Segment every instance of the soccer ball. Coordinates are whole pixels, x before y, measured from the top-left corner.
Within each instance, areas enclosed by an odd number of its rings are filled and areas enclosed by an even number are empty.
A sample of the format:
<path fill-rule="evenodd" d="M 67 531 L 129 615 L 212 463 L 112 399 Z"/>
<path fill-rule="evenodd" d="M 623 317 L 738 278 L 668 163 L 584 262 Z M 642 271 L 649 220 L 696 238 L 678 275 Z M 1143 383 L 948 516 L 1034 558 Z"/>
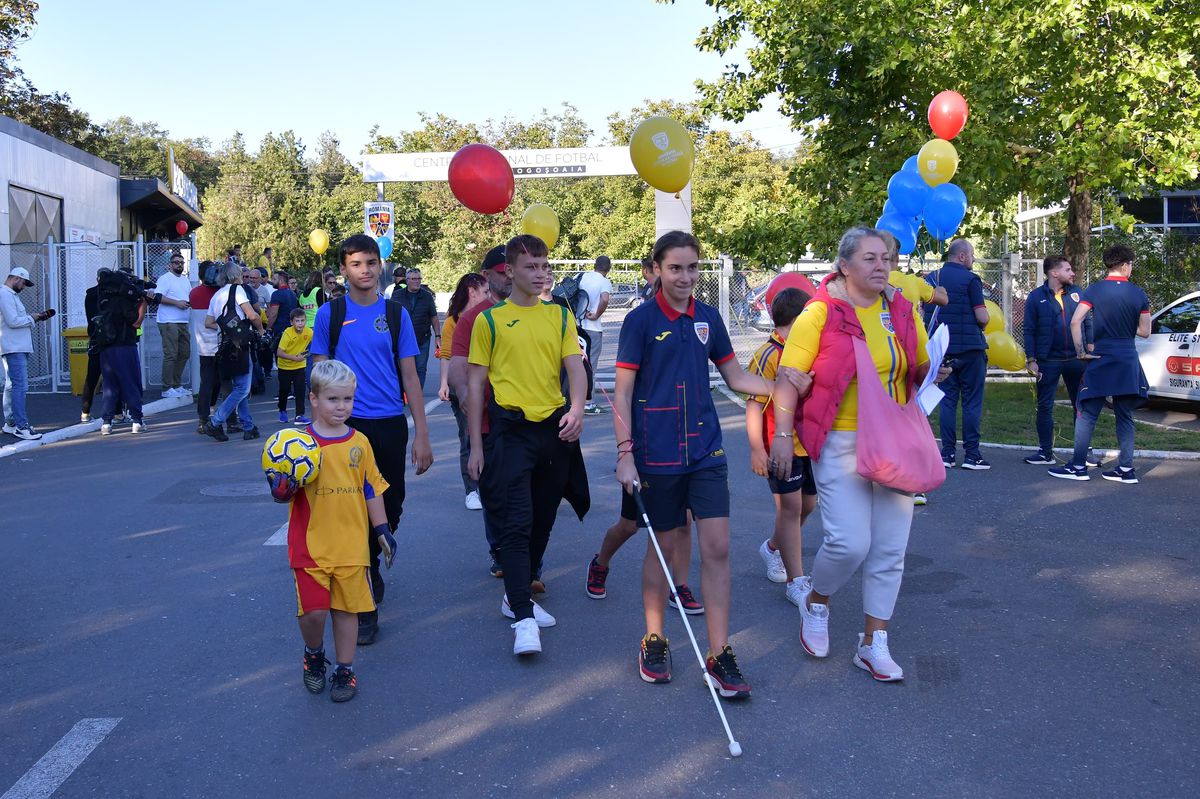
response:
<path fill-rule="evenodd" d="M 321 448 L 313 436 L 301 430 L 290 428 L 285 428 L 271 435 L 264 444 L 261 460 L 261 464 L 265 472 L 276 472 L 293 478 L 299 486 L 303 487 L 314 481 L 319 472 L 321 461 Z"/>

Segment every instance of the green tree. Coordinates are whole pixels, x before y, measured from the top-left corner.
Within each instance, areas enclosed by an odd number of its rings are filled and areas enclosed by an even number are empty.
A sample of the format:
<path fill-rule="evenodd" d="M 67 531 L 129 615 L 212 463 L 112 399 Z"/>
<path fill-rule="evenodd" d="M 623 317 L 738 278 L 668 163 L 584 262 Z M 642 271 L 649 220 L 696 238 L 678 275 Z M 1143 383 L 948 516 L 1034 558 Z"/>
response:
<path fill-rule="evenodd" d="M 1191 0 L 1013 0 L 965 5 L 956 0 L 806 0 L 709 0 L 719 17 L 698 36 L 699 49 L 726 54 L 747 38 L 747 66 L 730 65 L 716 81 L 699 83 L 706 107 L 738 121 L 775 93 L 794 128 L 810 135 L 811 149 L 792 171 L 798 195 L 808 202 L 798 233 L 827 248 L 846 225 L 873 220 L 883 204 L 888 177 L 931 136 L 924 117 L 929 100 L 941 89 L 956 89 L 968 100 L 972 117 L 955 143 L 962 160 L 956 180 L 978 212 L 969 219 L 977 231 L 994 225 L 1005 202 L 1020 190 L 1043 202 L 1068 198 L 1067 255 L 1085 263 L 1095 195 L 1112 190 L 1134 194 L 1194 179 L 1200 166 L 1200 86 L 1197 57 L 1200 47 L 1200 18 Z"/>

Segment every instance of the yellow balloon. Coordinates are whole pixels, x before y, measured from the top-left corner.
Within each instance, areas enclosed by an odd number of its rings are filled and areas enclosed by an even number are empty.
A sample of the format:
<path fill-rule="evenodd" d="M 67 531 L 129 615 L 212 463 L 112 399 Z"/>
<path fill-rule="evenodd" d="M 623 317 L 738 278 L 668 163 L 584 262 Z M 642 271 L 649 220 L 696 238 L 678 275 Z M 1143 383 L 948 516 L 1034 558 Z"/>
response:
<path fill-rule="evenodd" d="M 691 136 L 683 126 L 669 117 L 655 116 L 643 120 L 634 131 L 630 143 L 630 155 L 636 170 L 646 183 L 658 190 L 671 193 L 680 192 L 690 181 L 694 158 L 694 147 Z"/>
<path fill-rule="evenodd" d="M 522 217 L 520 229 L 522 233 L 538 236 L 550 250 L 555 246 L 560 230 L 560 224 L 556 213 L 547 205 L 540 203 L 536 203 L 529 206 Z"/>
<path fill-rule="evenodd" d="M 1006 371 L 1017 372 L 1025 370 L 1025 355 L 1021 346 L 1007 332 L 999 331 L 988 333 L 986 337 L 988 345 L 987 355 L 988 363 Z"/>
<path fill-rule="evenodd" d="M 312 250 L 319 255 L 323 255 L 327 250 L 330 243 L 328 233 L 322 229 L 315 229 L 309 233 L 308 242 Z"/>
<path fill-rule="evenodd" d="M 1005 320 L 1001 308 L 994 302 L 990 300 L 985 300 L 985 306 L 989 313 L 989 320 L 984 330 L 985 334 L 989 334 L 995 332 L 1005 332 Z"/>
<path fill-rule="evenodd" d="M 948 141 L 941 139 L 933 139 L 925 144 L 918 153 L 918 171 L 927 184 L 933 187 L 949 182 L 956 172 L 959 161 L 957 153 L 953 145 Z"/>

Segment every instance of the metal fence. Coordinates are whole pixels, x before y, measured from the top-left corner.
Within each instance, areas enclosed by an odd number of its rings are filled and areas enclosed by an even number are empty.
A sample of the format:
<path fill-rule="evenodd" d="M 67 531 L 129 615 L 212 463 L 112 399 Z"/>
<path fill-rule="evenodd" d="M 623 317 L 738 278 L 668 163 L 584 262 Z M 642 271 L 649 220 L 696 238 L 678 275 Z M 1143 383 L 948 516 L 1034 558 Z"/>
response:
<path fill-rule="evenodd" d="M 17 243 L 0 245 L 0 272 L 6 274 L 13 268 L 22 267 L 28 271 L 35 286 L 21 291 L 17 296 L 30 315 L 52 308 L 61 311 L 62 305 L 56 302 L 50 277 L 50 261 L 45 243 Z M 33 352 L 28 359 L 28 390 L 32 392 L 54 391 L 53 346 L 57 326 L 53 322 L 49 324 L 35 324 L 32 330 Z"/>

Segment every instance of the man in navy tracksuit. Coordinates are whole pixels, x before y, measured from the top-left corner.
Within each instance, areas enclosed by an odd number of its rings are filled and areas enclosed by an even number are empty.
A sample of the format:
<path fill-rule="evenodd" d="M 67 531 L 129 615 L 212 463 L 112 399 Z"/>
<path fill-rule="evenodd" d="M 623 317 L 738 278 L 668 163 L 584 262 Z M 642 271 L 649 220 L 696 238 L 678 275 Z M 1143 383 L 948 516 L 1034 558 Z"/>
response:
<path fill-rule="evenodd" d="M 986 353 L 987 345 L 983 331 L 990 318 L 985 306 L 981 279 L 970 270 L 974 261 L 973 245 L 965 239 L 955 239 L 948 247 L 943 266 L 926 277 L 927 282 L 945 289 L 950 302 L 939 310 L 938 320 L 949 328 L 946 362 L 954 371 L 938 386 L 946 393 L 939 406 L 940 437 L 943 461 L 948 468 L 954 466 L 957 442 L 956 419 L 960 397 L 962 402 L 963 442 L 964 450 L 963 469 L 990 470 L 990 463 L 983 459 L 979 448 L 980 430 L 987 365 Z"/>
<path fill-rule="evenodd" d="M 1027 357 L 1027 367 L 1037 380 L 1037 429 L 1040 450 L 1024 459 L 1025 464 L 1054 465 L 1056 461 L 1053 455 L 1053 406 L 1060 378 L 1065 385 L 1074 411 L 1080 382 L 1084 371 L 1084 362 L 1077 358 L 1071 337 L 1070 322 L 1080 301 L 1079 289 L 1073 285 L 1074 269 L 1065 257 L 1056 255 L 1045 258 L 1042 269 L 1046 279 L 1043 285 L 1033 290 L 1026 299 L 1024 315 L 1024 346 Z M 1089 318 L 1084 325 L 1084 340 L 1091 341 L 1091 322 Z"/>

